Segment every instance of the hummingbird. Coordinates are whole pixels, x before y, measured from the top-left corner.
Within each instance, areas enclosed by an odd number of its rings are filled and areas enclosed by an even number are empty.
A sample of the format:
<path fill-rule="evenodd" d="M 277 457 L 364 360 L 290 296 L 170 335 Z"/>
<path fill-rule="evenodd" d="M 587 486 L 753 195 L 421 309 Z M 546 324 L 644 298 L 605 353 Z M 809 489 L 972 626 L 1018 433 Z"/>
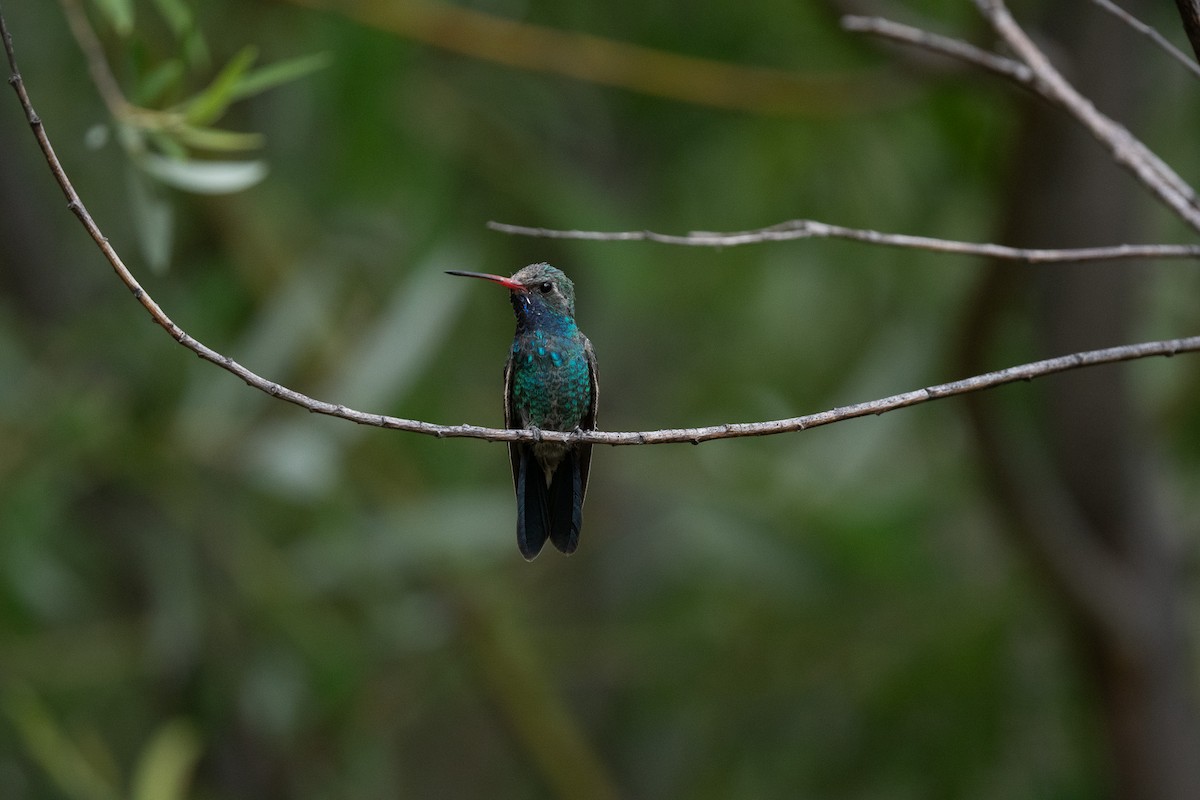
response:
<path fill-rule="evenodd" d="M 490 274 L 452 270 L 448 274 L 487 280 L 509 289 L 516 320 L 516 330 L 504 371 L 504 419 L 505 427 L 568 432 L 595 429 L 598 392 L 596 361 L 592 345 L 575 323 L 574 284 L 562 271 L 544 262 L 526 266 L 508 278 Z M 591 444 L 568 444 L 535 440 L 509 443 L 509 453 L 517 504 L 517 543 L 525 560 L 534 560 L 548 538 L 561 553 L 570 554 L 577 549 L 590 464 Z"/>

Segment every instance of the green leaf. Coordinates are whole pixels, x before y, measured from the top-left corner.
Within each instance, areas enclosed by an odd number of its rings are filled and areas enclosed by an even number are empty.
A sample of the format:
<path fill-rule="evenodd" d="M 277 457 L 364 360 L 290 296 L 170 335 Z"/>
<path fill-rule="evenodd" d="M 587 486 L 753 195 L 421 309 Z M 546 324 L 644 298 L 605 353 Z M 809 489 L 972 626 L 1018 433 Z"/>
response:
<path fill-rule="evenodd" d="M 242 76 L 233 89 L 233 99 L 241 99 L 258 94 L 267 90 L 310 74 L 328 66 L 332 60 L 328 53 L 317 53 L 290 59 L 259 68 Z"/>
<path fill-rule="evenodd" d="M 220 118 L 235 98 L 233 92 L 238 83 L 257 57 L 257 49 L 252 46 L 246 46 L 233 57 L 206 88 L 184 105 L 184 110 L 187 121 L 194 125 L 208 125 Z"/>
<path fill-rule="evenodd" d="M 148 174 L 163 183 L 185 191 L 201 194 L 223 194 L 241 191 L 260 182 L 267 174 L 267 164 L 261 160 L 243 161 L 209 161 L 173 159 L 151 153 L 143 153 L 136 156 L 137 164 Z"/>
<path fill-rule="evenodd" d="M 188 156 L 187 148 L 172 134 L 162 130 L 148 130 L 145 135 L 154 145 L 159 153 L 176 160 L 186 160 Z M 131 154 L 135 159 L 145 150 L 144 146 Z"/>
<path fill-rule="evenodd" d="M 194 19 L 190 9 L 183 0 L 154 0 L 156 7 L 175 35 L 181 38 L 194 29 Z"/>
<path fill-rule="evenodd" d="M 136 105 L 145 106 L 151 105 L 168 90 L 179 83 L 183 76 L 185 68 L 183 63 L 177 59 L 171 59 L 160 64 L 139 80 L 133 100 Z"/>
<path fill-rule="evenodd" d="M 142 752 L 135 770 L 132 783 L 132 800 L 182 800 L 186 798 L 190 775 L 201 753 L 200 740 L 192 725 L 185 720 L 177 719 L 166 723 L 155 733 Z"/>
<path fill-rule="evenodd" d="M 221 152 L 232 152 L 252 150 L 261 147 L 264 138 L 262 134 L 230 131 L 213 128 L 185 125 L 172 132 L 178 142 L 191 147 Z"/>
<path fill-rule="evenodd" d="M 134 226 L 140 251 L 152 271 L 158 274 L 164 274 L 169 266 L 174 232 L 174 209 L 160 185 L 149 179 L 136 169 L 130 168 L 127 174 Z"/>
<path fill-rule="evenodd" d="M 18 684 L 6 690 L 2 698 L 3 706 L 20 741 L 31 758 L 40 765 L 64 796 L 73 800 L 117 800 L 118 792 L 88 760 L 78 745 L 62 729 L 49 710 L 32 688 Z"/>
<path fill-rule="evenodd" d="M 132 0 L 94 0 L 96 7 L 100 10 L 117 33 L 123 37 L 127 36 L 133 31 L 134 17 L 134 10 Z"/>
<path fill-rule="evenodd" d="M 198 29 L 194 29 L 183 37 L 183 47 L 189 64 L 194 67 L 206 67 L 210 64 L 211 60 L 207 44 L 202 32 Z"/>

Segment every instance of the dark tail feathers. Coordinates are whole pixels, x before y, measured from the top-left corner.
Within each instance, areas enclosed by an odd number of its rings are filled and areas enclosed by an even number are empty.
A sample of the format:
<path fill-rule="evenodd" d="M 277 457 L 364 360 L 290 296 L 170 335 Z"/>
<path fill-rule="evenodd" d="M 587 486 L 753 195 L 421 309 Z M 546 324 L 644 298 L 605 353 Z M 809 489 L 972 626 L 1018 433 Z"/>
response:
<path fill-rule="evenodd" d="M 558 550 L 566 554 L 574 552 L 578 545 L 581 524 L 583 495 L 581 471 L 577 453 L 573 450 L 565 455 L 555 471 L 550 486 L 546 486 L 543 472 L 530 448 L 522 448 L 516 488 L 518 510 L 517 521 L 517 537 L 519 549 L 526 560 L 531 560 L 537 556 L 548 537 Z"/>

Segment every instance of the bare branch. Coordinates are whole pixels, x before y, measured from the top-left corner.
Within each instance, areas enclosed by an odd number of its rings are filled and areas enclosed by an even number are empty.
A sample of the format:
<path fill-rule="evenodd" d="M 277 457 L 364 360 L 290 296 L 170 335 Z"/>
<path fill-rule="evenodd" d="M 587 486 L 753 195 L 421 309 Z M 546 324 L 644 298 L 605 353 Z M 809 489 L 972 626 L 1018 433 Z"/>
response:
<path fill-rule="evenodd" d="M 1098 110 L 1091 101 L 1080 94 L 1056 69 L 1013 18 L 1002 0 L 975 0 L 977 7 L 999 36 L 1034 73 L 1035 91 L 1062 108 L 1079 121 L 1110 153 L 1114 161 L 1132 172 L 1137 179 L 1195 230 L 1200 231 L 1200 209 L 1195 204 L 1196 195 L 1192 187 L 1127 129 Z"/>
<path fill-rule="evenodd" d="M 1193 228 L 1200 231 L 1200 214 L 1194 189 L 1126 128 L 1097 110 L 1093 104 L 1068 83 L 1014 20 L 1002 0 L 974 0 L 981 12 L 996 31 L 1020 58 L 1019 62 L 982 51 L 967 43 L 883 19 L 850 17 L 843 20 L 844 27 L 927 49 L 966 61 L 1027 87 L 1073 116 L 1108 150 L 1116 162 L 1132 172 L 1139 181 Z"/>
<path fill-rule="evenodd" d="M 1020 62 L 986 51 L 959 39 L 955 39 L 883 18 L 848 15 L 841 19 L 842 28 L 849 32 L 864 33 L 904 44 L 915 46 L 971 64 L 1023 84 L 1032 84 L 1033 74 L 1028 67 Z"/>
<path fill-rule="evenodd" d="M 1186 34 L 1197 58 L 1200 59 L 1200 0 L 1176 0 L 1176 4 Z"/>
<path fill-rule="evenodd" d="M 1139 20 L 1131 14 L 1110 0 L 1092 0 L 1093 3 L 1119 19 L 1135 31 L 1149 38 L 1152 42 L 1185 67 L 1196 77 L 1200 77 L 1200 64 L 1181 51 L 1172 44 L 1155 28 Z"/>
<path fill-rule="evenodd" d="M 732 423 L 713 426 L 636 432 L 507 430 L 469 425 L 444 425 L 363 412 L 341 405 L 318 400 L 267 379 L 190 336 L 167 316 L 131 273 L 84 206 L 55 153 L 42 122 L 32 106 L 17 65 L 8 28 L 0 12 L 0 31 L 10 66 L 9 84 L 13 87 L 46 160 L 67 201 L 68 205 L 108 260 L 117 275 L 159 326 L 186 348 L 269 395 L 318 413 L 362 424 L 445 438 L 473 438 L 491 441 L 552 441 L 618 445 L 685 443 L 698 444 L 705 441 L 796 432 L 854 418 L 885 413 L 900 408 L 1083 367 L 1158 356 L 1200 351 L 1200 336 L 1114 347 L 1044 360 L 866 402 L 799 417 L 751 423 Z M 849 238 L 883 237 L 873 231 L 850 232 Z M 879 242 L 901 246 L 904 238 L 887 237 Z M 836 236 L 850 231 L 827 226 Z M 938 246 L 962 245 L 928 240 Z"/>
<path fill-rule="evenodd" d="M 651 231 L 629 231 L 609 232 L 537 228 L 490 221 L 486 226 L 498 232 L 544 238 L 602 241 L 647 241 L 684 246 L 723 247 L 817 238 L 843 239 L 885 246 L 1040 263 L 1138 259 L 1143 258 L 1200 258 L 1200 245 L 1151 244 L 1069 249 L 1026 249 L 988 243 L 974 243 L 850 228 L 802 218 L 755 230 L 722 233 L 697 231 L 682 235 L 663 234 Z"/>

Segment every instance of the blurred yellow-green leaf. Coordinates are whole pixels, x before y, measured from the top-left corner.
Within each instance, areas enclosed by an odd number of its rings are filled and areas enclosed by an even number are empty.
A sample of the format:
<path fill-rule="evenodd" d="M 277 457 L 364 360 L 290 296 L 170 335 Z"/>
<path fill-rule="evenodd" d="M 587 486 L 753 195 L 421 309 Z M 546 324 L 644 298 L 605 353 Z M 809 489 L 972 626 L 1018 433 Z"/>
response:
<path fill-rule="evenodd" d="M 329 53 L 315 53 L 285 60 L 251 70 L 238 78 L 232 92 L 233 101 L 253 96 L 267 90 L 299 79 L 329 66 L 333 60 Z"/>
<path fill-rule="evenodd" d="M 132 782 L 131 800 L 184 800 L 188 797 L 191 775 L 202 752 L 201 740 L 191 723 L 183 719 L 176 719 L 167 722 L 153 735 L 140 756 L 135 769 Z"/>
<path fill-rule="evenodd" d="M 93 0 L 94 4 L 103 14 L 108 22 L 117 33 L 122 36 L 127 36 L 132 32 L 134 23 L 134 9 L 133 0 Z"/>
<path fill-rule="evenodd" d="M 264 139 L 263 134 L 222 130 L 217 128 L 201 127 L 183 124 L 173 130 L 174 137 L 183 145 L 203 150 L 219 152 L 232 152 L 252 150 L 262 146 Z"/>
<path fill-rule="evenodd" d="M 30 686 L 22 684 L 10 684 L 3 690 L 3 706 L 9 720 L 18 735 L 24 750 L 47 774 L 64 797 L 70 800 L 118 800 L 120 793 L 86 757 L 83 751 L 62 728 L 51 712 Z"/>
<path fill-rule="evenodd" d="M 181 60 L 176 58 L 171 58 L 160 63 L 143 76 L 137 85 L 132 101 L 139 105 L 149 105 L 154 103 L 163 95 L 179 85 L 183 78 L 185 71 L 185 66 Z"/>
<path fill-rule="evenodd" d="M 234 92 L 243 75 L 253 64 L 257 57 L 257 47 L 247 45 L 240 50 L 222 69 L 205 89 L 184 104 L 183 111 L 188 122 L 194 125 L 203 126 L 209 125 L 221 117 L 236 98 Z"/>

